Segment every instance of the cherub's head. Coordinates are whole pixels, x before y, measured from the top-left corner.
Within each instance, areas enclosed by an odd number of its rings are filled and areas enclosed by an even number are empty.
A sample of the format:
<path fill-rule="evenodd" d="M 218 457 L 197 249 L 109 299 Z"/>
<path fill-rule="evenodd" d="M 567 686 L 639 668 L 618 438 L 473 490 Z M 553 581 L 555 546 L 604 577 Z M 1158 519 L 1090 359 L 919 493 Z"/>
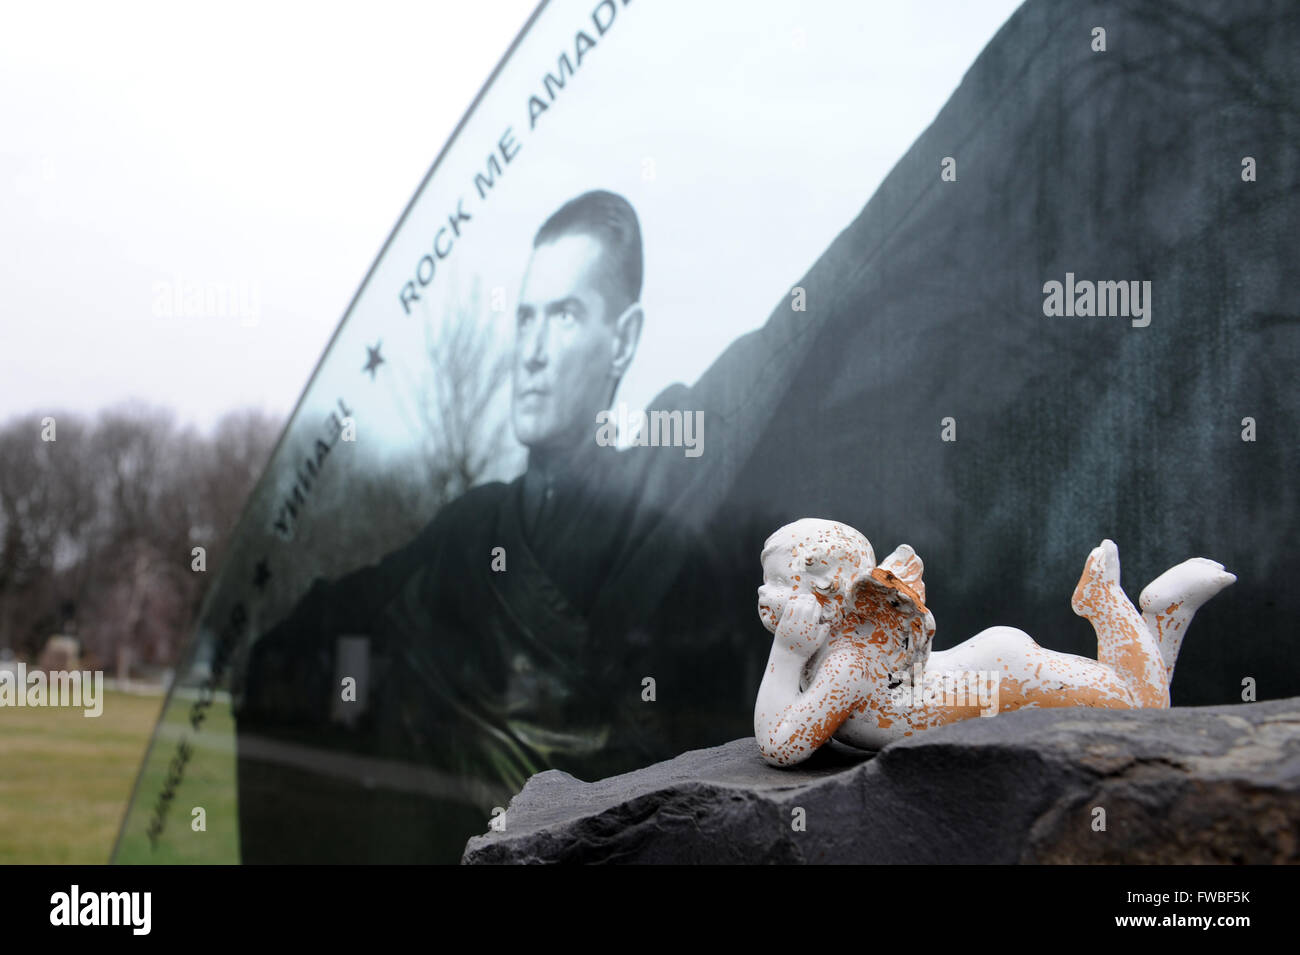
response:
<path fill-rule="evenodd" d="M 869 540 L 855 529 L 833 521 L 808 518 L 783 526 L 767 539 L 761 555 L 765 583 L 758 588 L 758 610 L 764 626 L 774 634 L 791 597 L 811 593 L 822 605 L 822 622 L 831 622 L 842 617 L 849 601 L 850 588 L 855 580 L 875 568 L 875 556 Z"/>

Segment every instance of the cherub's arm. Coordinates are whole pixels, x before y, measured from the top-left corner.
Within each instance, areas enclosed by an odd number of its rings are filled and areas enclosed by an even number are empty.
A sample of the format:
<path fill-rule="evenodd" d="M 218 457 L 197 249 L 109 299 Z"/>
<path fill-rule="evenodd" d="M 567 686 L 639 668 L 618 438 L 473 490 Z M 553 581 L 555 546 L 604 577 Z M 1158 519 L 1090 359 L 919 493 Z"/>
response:
<path fill-rule="evenodd" d="M 803 761 L 832 736 L 860 701 L 865 675 L 857 649 L 847 642 L 830 650 L 806 691 L 799 691 L 800 678 L 805 664 L 825 641 L 830 626 L 820 621 L 821 605 L 811 596 L 799 596 L 789 601 L 775 634 L 772 649 L 755 705 L 755 735 L 763 758 L 773 765 L 788 766 Z"/>

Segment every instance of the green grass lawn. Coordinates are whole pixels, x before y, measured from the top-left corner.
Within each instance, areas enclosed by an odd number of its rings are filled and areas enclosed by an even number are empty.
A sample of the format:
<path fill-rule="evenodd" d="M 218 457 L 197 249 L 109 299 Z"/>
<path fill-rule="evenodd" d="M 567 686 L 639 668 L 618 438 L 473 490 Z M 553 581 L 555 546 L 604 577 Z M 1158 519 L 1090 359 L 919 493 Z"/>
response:
<path fill-rule="evenodd" d="M 228 699 L 215 698 L 200 731 L 195 733 L 188 723 L 194 696 L 175 698 L 165 717 L 142 779 L 141 788 L 116 861 L 125 864 L 230 864 L 239 862 L 239 848 L 236 783 L 235 726 Z M 153 846 L 147 836 L 148 826 L 182 737 L 194 751 L 184 770 L 183 782 L 168 809 L 163 837 Z M 193 814 L 194 807 L 203 807 L 206 828 L 196 832 Z"/>
<path fill-rule="evenodd" d="M 107 863 L 138 771 L 163 704 L 163 696 L 143 696 L 105 691 L 102 716 L 87 719 L 80 708 L 50 707 L 32 708 L 0 707 L 0 864 L 29 863 Z"/>

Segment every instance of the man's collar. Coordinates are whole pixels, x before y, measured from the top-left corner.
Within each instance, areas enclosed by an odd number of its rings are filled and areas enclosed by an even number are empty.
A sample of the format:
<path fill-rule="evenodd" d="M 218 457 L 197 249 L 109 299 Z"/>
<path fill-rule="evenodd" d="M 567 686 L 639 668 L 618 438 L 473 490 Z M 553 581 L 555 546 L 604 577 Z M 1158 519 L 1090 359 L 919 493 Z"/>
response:
<path fill-rule="evenodd" d="M 590 442 L 580 442 L 572 448 L 559 451 L 550 451 L 540 454 L 530 450 L 527 468 L 523 476 L 520 497 L 525 535 L 531 538 L 536 531 L 542 514 L 553 505 L 558 488 L 572 485 L 591 475 L 592 469 L 588 454 L 584 452 L 588 445 L 595 447 L 594 437 Z"/>
<path fill-rule="evenodd" d="M 549 486 L 586 473 L 591 468 L 591 459 L 597 447 L 594 432 L 568 449 L 549 449 L 542 453 L 530 450 L 525 478 Z"/>

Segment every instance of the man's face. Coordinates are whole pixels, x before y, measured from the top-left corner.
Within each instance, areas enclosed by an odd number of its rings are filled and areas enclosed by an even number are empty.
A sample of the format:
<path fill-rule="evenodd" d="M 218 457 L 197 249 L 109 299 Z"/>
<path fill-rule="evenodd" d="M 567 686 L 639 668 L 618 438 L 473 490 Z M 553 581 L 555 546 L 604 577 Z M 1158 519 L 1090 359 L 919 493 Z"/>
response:
<path fill-rule="evenodd" d="M 598 240 L 586 234 L 566 235 L 534 249 L 523 281 L 517 313 L 513 373 L 512 423 L 518 440 L 530 448 L 570 448 L 595 434 L 597 413 L 607 405 L 612 383 L 611 368 L 616 346 L 615 334 L 597 285 L 602 248 Z"/>

